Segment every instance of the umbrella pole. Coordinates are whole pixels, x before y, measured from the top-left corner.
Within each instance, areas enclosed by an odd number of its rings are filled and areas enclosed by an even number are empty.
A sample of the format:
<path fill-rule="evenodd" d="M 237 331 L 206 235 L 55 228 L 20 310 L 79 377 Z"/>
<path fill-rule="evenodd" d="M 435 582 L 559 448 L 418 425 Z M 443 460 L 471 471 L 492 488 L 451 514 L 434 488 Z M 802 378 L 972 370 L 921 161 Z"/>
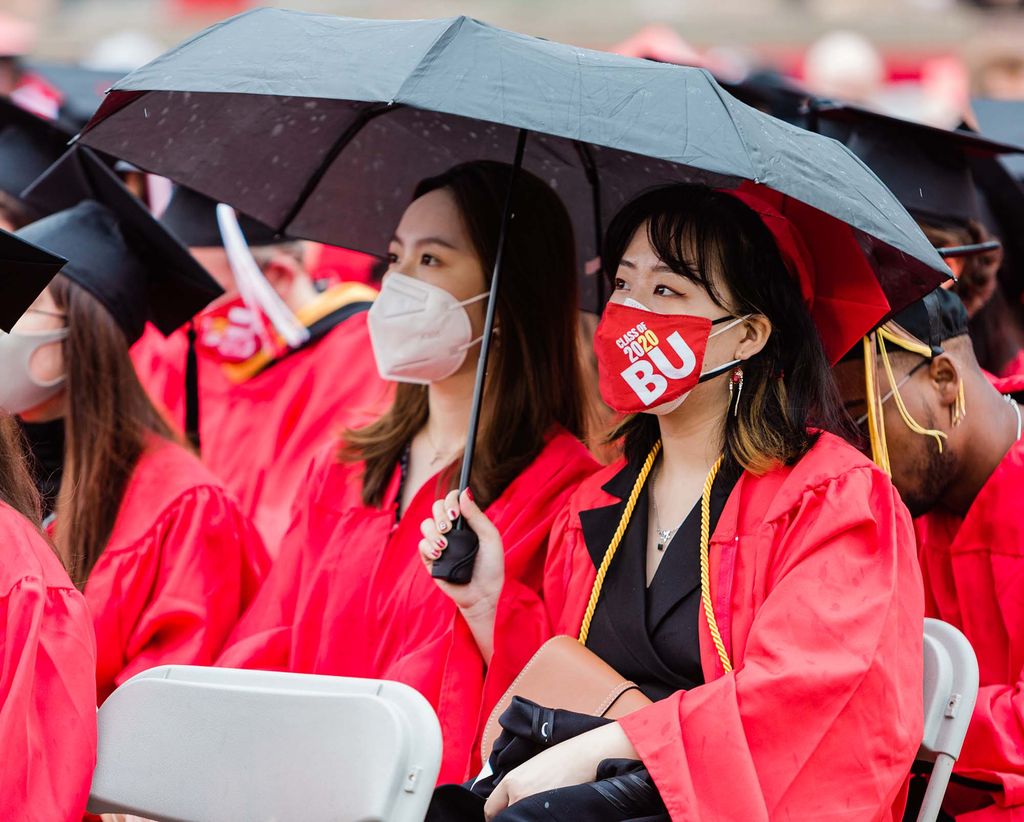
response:
<path fill-rule="evenodd" d="M 519 132 L 501 220 L 495 261 L 492 273 L 467 435 L 459 482 L 460 495 L 469 485 L 485 385 L 488 360 L 490 351 L 505 247 L 510 224 L 514 216 L 512 212 L 513 193 L 522 164 L 528 132 L 522 128 Z M 458 584 L 467 584 L 470 580 L 478 544 L 477 536 L 460 516 L 448 538 L 448 546 L 440 558 L 432 564 L 432 576 Z"/>
<path fill-rule="evenodd" d="M 592 193 L 592 216 L 594 224 L 595 240 L 595 251 L 598 262 L 598 267 L 595 273 L 596 278 L 595 289 L 596 302 L 595 313 L 600 314 L 603 310 L 607 296 L 605 292 L 605 279 L 601 269 L 603 240 L 601 198 L 600 178 L 590 150 L 585 144 L 576 143 L 576 148 L 581 160 Z"/>

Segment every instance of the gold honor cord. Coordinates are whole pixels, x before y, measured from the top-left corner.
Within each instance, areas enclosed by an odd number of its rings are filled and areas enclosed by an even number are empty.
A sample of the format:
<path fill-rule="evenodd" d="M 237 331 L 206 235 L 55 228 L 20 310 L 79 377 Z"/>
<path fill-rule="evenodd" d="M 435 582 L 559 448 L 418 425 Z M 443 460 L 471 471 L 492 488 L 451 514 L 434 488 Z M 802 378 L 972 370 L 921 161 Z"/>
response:
<path fill-rule="evenodd" d="M 875 332 L 863 338 L 866 393 L 865 397 L 867 412 L 870 445 L 873 459 L 887 474 L 891 476 L 891 468 L 887 448 L 881 404 L 881 397 L 877 382 L 877 372 L 875 358 Z"/>
<path fill-rule="evenodd" d="M 718 627 L 711 598 L 709 549 L 710 535 L 710 498 L 714 482 L 724 458 L 720 456 L 713 465 L 706 479 L 702 495 L 701 508 L 700 559 L 701 583 L 701 597 L 706 618 L 711 636 L 725 673 L 730 673 L 733 669 Z"/>
<path fill-rule="evenodd" d="M 596 607 L 610 564 L 616 553 L 630 521 L 640 495 L 661 449 L 662 444 L 660 440 L 654 444 L 641 469 L 628 498 L 622 516 L 598 569 L 584 616 L 578 638 L 579 643 L 585 646 Z"/>
<path fill-rule="evenodd" d="M 627 529 L 638 500 L 662 447 L 659 440 L 652 448 L 643 464 L 626 503 L 622 516 L 598 569 L 578 637 L 580 644 L 585 645 L 602 588 L 609 568 Z M 701 598 L 710 633 L 725 673 L 733 670 L 720 633 L 711 600 L 709 556 L 710 528 L 710 498 L 713 485 L 724 458 L 721 455 L 712 467 L 705 482 L 701 502 L 700 564 L 701 570 Z"/>

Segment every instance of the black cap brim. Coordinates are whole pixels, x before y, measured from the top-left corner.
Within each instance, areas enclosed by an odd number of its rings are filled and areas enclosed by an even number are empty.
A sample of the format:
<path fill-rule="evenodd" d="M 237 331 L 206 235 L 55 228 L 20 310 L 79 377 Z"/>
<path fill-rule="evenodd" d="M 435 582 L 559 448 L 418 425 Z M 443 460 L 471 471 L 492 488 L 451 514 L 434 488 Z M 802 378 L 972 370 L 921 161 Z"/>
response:
<path fill-rule="evenodd" d="M 47 248 L 68 258 L 66 274 L 102 302 L 110 311 L 132 341 L 140 335 L 147 319 L 166 335 L 174 331 L 224 292 L 183 245 L 159 224 L 101 160 L 87 148 L 74 146 L 22 195 L 34 207 L 52 215 L 18 232 Z M 126 258 L 111 271 L 110 248 L 123 248 Z M 94 208 L 75 208 L 88 202 L 100 205 L 114 220 L 103 219 Z"/>
<path fill-rule="evenodd" d="M 0 230 L 0 264 L 5 272 L 0 289 L 0 329 L 9 332 L 13 326 L 66 263 L 66 259 L 52 253 L 10 233 Z"/>

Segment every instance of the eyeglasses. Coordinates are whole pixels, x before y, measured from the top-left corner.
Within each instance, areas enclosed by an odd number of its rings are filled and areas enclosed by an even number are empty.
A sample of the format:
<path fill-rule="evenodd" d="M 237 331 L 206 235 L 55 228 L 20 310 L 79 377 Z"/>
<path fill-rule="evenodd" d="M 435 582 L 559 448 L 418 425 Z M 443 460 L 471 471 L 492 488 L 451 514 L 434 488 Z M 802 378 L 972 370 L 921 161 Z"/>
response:
<path fill-rule="evenodd" d="M 914 366 L 907 374 L 898 381 L 894 387 L 881 398 L 880 404 L 884 404 L 887 401 L 919 370 L 931 361 L 928 359 L 922 359 L 919 363 Z M 868 414 L 866 413 L 855 419 L 857 427 L 862 428 L 868 419 Z"/>

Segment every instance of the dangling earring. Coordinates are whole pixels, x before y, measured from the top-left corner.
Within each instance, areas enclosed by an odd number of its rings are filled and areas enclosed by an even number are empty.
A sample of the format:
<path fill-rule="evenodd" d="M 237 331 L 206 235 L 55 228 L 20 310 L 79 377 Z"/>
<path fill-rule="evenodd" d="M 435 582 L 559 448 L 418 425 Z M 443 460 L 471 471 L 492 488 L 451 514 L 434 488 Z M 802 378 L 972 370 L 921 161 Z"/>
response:
<path fill-rule="evenodd" d="M 742 367 L 737 367 L 732 373 L 729 384 L 730 400 L 730 404 L 733 408 L 733 416 L 737 417 L 742 392 L 744 376 Z"/>
<path fill-rule="evenodd" d="M 957 397 L 951 409 L 951 422 L 953 427 L 957 427 L 962 422 L 966 415 L 966 404 L 963 380 L 959 385 Z"/>

